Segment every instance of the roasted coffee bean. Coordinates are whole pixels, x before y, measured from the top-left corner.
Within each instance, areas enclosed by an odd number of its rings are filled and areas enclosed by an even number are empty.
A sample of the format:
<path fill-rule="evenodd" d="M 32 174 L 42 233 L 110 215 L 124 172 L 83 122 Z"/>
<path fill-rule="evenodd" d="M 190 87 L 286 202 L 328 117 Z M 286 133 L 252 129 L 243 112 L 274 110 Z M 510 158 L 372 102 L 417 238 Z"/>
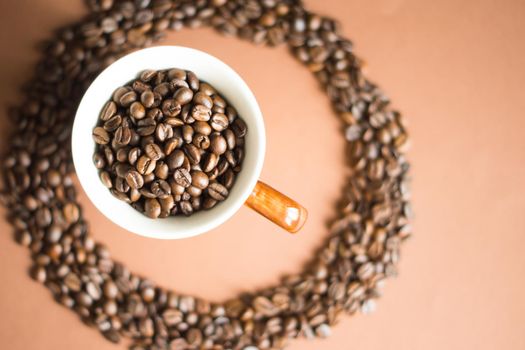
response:
<path fill-rule="evenodd" d="M 155 136 L 158 142 L 164 142 L 169 136 L 171 129 L 169 126 L 163 123 L 159 123 L 156 127 Z"/>
<path fill-rule="evenodd" d="M 149 143 L 151 144 L 146 145 L 144 149 L 144 151 L 145 155 L 154 161 L 160 160 L 160 159 L 164 157 L 163 151 L 161 149 L 158 145 L 154 143 Z"/>
<path fill-rule="evenodd" d="M 117 110 L 117 105 L 112 101 L 108 101 L 104 106 L 100 114 L 100 118 L 102 121 L 106 121 L 110 119 L 112 116 L 116 114 Z"/>
<path fill-rule="evenodd" d="M 120 125 L 115 132 L 114 137 L 115 142 L 117 145 L 124 146 L 130 143 L 131 139 L 131 132 L 130 128 L 121 126 Z"/>
<path fill-rule="evenodd" d="M 119 115 L 114 115 L 108 119 L 103 125 L 103 127 L 106 131 L 111 132 L 115 131 L 122 123 L 122 117 Z"/>
<path fill-rule="evenodd" d="M 247 127 L 245 123 L 242 119 L 238 118 L 232 123 L 232 129 L 236 136 L 240 138 L 244 137 L 246 135 L 247 131 Z"/>
<path fill-rule="evenodd" d="M 228 117 L 224 114 L 220 113 L 215 113 L 211 118 L 210 124 L 213 129 L 220 132 L 226 129 L 229 125 Z"/>
<path fill-rule="evenodd" d="M 182 136 L 183 140 L 187 143 L 191 143 L 193 138 L 194 130 L 191 125 L 185 125 L 183 126 L 182 127 Z"/>
<path fill-rule="evenodd" d="M 227 151 L 227 144 L 225 139 L 222 135 L 212 134 L 210 137 L 210 151 L 214 153 L 215 154 L 220 155 Z"/>
<path fill-rule="evenodd" d="M 189 87 L 188 83 L 184 80 L 175 78 L 176 79 L 172 79 L 169 83 L 170 89 L 173 91 L 175 91 L 180 88 L 189 88 Z M 193 91 L 190 90 L 192 93 L 193 95 Z"/>
<path fill-rule="evenodd" d="M 161 199 L 165 198 L 171 194 L 171 189 L 169 185 L 166 181 L 162 180 L 154 180 L 151 184 L 150 189 L 153 194 L 157 197 Z"/>
<path fill-rule="evenodd" d="M 200 189 L 204 189 L 208 186 L 209 182 L 208 176 L 203 172 L 201 171 L 192 171 L 191 174 L 192 181 L 192 185 Z"/>
<path fill-rule="evenodd" d="M 175 79 L 186 80 L 186 71 L 181 69 L 175 68 L 171 69 L 170 69 L 167 74 L 168 78 L 171 80 Z"/>
<path fill-rule="evenodd" d="M 136 92 L 131 90 L 123 94 L 120 98 L 118 102 L 122 107 L 128 107 L 134 102 L 137 100 L 137 96 Z"/>
<path fill-rule="evenodd" d="M 154 173 L 156 177 L 160 179 L 165 180 L 168 178 L 169 174 L 169 168 L 167 164 L 161 161 L 156 164 L 156 167 Z"/>
<path fill-rule="evenodd" d="M 208 198 L 205 198 L 202 204 L 202 208 L 205 209 L 210 209 L 214 207 L 218 202 L 218 201 L 210 197 L 206 197 Z"/>
<path fill-rule="evenodd" d="M 156 162 L 147 156 L 143 154 L 137 161 L 136 168 L 139 173 L 143 175 L 145 175 L 149 174 L 153 172 L 156 166 Z"/>
<path fill-rule="evenodd" d="M 166 162 L 170 170 L 173 170 L 178 168 L 181 167 L 184 161 L 185 156 L 183 151 L 179 150 L 176 150 L 170 154 L 166 160 Z"/>
<path fill-rule="evenodd" d="M 140 79 L 141 81 L 146 83 L 149 82 L 155 78 L 157 74 L 157 71 L 153 70 L 144 70 L 140 75 Z"/>
<path fill-rule="evenodd" d="M 221 201 L 225 200 L 229 193 L 228 189 L 223 185 L 218 182 L 213 182 L 209 183 L 207 190 L 207 192 L 211 198 L 212 198 L 218 201 Z"/>
<path fill-rule="evenodd" d="M 194 131 L 203 135 L 208 136 L 211 134 L 212 130 L 212 129 L 209 123 L 204 121 L 196 121 L 196 122 L 192 124 Z"/>
<path fill-rule="evenodd" d="M 202 105 L 209 109 L 211 109 L 213 106 L 213 102 L 211 97 L 210 99 L 210 96 L 202 92 L 197 92 L 193 98 L 193 103 L 197 105 Z"/>
<path fill-rule="evenodd" d="M 128 192 L 130 188 L 128 184 L 125 179 L 121 177 L 117 177 L 115 180 L 115 183 L 114 188 L 118 191 L 123 193 L 127 193 Z"/>
<path fill-rule="evenodd" d="M 135 147 L 131 149 L 128 154 L 128 161 L 131 165 L 135 165 L 135 164 L 142 153 L 141 149 L 137 147 Z"/>
<path fill-rule="evenodd" d="M 196 75 L 192 72 L 191 71 L 187 71 L 186 74 L 186 79 L 190 87 L 193 91 L 197 91 L 199 88 L 200 84 L 199 80 Z"/>
<path fill-rule="evenodd" d="M 188 170 L 187 170 L 183 168 L 178 168 L 174 173 L 173 177 L 175 181 L 177 184 L 186 188 L 190 186 L 192 181 L 192 179 L 191 175 Z"/>
<path fill-rule="evenodd" d="M 125 87 L 120 87 L 115 90 L 112 97 L 113 101 L 117 103 L 118 104 L 120 104 L 120 100 L 123 95 L 132 90 L 131 89 L 131 88 L 124 86 Z"/>
<path fill-rule="evenodd" d="M 92 136 L 93 134 L 93 139 L 97 144 L 104 145 L 109 143 L 110 139 L 108 132 L 103 128 L 101 127 L 96 127 L 93 131 Z"/>
<path fill-rule="evenodd" d="M 193 212 L 193 208 L 190 202 L 186 200 L 179 202 L 179 206 L 182 213 L 186 216 L 190 216 Z"/>
<path fill-rule="evenodd" d="M 194 106 L 191 112 L 191 116 L 197 121 L 209 121 L 211 112 L 209 108 L 203 105 L 194 105 Z"/>
<path fill-rule="evenodd" d="M 139 102 L 133 102 L 130 107 L 130 115 L 134 118 L 138 120 L 139 119 L 141 119 L 145 117 L 146 113 L 145 107 Z"/>
<path fill-rule="evenodd" d="M 179 87 L 175 92 L 173 96 L 173 98 L 179 105 L 183 105 L 188 103 L 192 100 L 194 95 L 192 90 L 186 87 Z"/>
<path fill-rule="evenodd" d="M 186 189 L 186 193 L 187 193 L 192 197 L 196 197 L 201 196 L 202 192 L 202 190 L 201 189 L 197 187 L 192 185 Z"/>
<path fill-rule="evenodd" d="M 154 119 L 149 117 L 142 119 L 137 122 L 137 134 L 141 136 L 148 136 L 154 134 L 154 133 L 156 129 L 156 123 Z"/>
<path fill-rule="evenodd" d="M 136 189 L 140 189 L 144 184 L 144 180 L 140 173 L 134 170 L 130 170 L 126 175 L 125 178 L 128 185 L 132 188 Z"/>
<path fill-rule="evenodd" d="M 183 148 L 184 152 L 186 155 L 191 164 L 195 164 L 194 165 L 199 163 L 201 158 L 200 149 L 194 145 L 192 144 L 186 144 Z"/>
<path fill-rule="evenodd" d="M 194 136 L 192 142 L 196 147 L 202 150 L 207 150 L 210 145 L 210 141 L 208 136 L 200 134 L 198 134 Z"/>
<path fill-rule="evenodd" d="M 225 139 L 229 150 L 233 150 L 235 148 L 236 144 L 236 139 L 235 135 L 231 129 L 225 129 L 222 134 Z"/>
<path fill-rule="evenodd" d="M 153 218 L 153 219 L 158 218 L 161 213 L 161 208 L 160 204 L 157 199 L 151 198 L 145 199 L 145 203 L 144 207 L 145 213 L 148 217 Z"/>
<path fill-rule="evenodd" d="M 122 178 L 126 177 L 126 176 L 131 169 L 132 171 L 132 167 L 130 164 L 122 163 L 116 163 L 114 167 L 114 174 L 115 172 L 117 176 Z"/>
<path fill-rule="evenodd" d="M 94 153 L 93 158 L 93 162 L 96 168 L 99 169 L 103 169 L 105 166 L 106 165 L 104 156 L 102 154 L 98 153 Z M 41 169 L 44 171 L 47 169 Z"/>
<path fill-rule="evenodd" d="M 156 86 L 153 90 L 153 92 L 158 94 L 162 97 L 165 97 L 170 91 L 170 87 L 169 83 L 165 82 Z"/>
<path fill-rule="evenodd" d="M 215 89 L 209 84 L 207 83 L 201 82 L 199 88 L 201 93 L 203 93 L 209 96 L 213 95 L 217 93 Z"/>
<path fill-rule="evenodd" d="M 140 99 L 143 106 L 147 108 L 151 108 L 153 106 L 154 102 L 154 95 L 152 91 L 150 90 L 145 90 L 141 95 Z"/>
<path fill-rule="evenodd" d="M 213 170 L 217 165 L 219 160 L 219 158 L 216 154 L 212 153 L 207 153 L 204 157 L 202 163 L 202 170 L 205 172 L 209 172 Z"/>
<path fill-rule="evenodd" d="M 229 190 L 232 188 L 235 180 L 235 174 L 231 169 L 227 169 L 222 176 L 222 181 L 221 181 L 225 187 Z"/>
<path fill-rule="evenodd" d="M 162 113 L 167 117 L 175 117 L 180 114 L 181 110 L 181 105 L 177 103 L 174 99 L 168 99 L 170 100 L 165 100 L 162 104 Z"/>
<path fill-rule="evenodd" d="M 100 179 L 104 186 L 110 189 L 113 186 L 111 177 L 108 171 L 103 171 L 101 172 L 100 173 Z"/>

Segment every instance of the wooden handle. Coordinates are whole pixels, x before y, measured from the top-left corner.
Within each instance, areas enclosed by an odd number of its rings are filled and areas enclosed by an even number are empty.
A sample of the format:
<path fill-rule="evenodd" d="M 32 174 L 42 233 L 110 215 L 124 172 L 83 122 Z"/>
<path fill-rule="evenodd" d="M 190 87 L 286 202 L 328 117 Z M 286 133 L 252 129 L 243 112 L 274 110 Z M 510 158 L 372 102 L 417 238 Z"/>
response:
<path fill-rule="evenodd" d="M 298 203 L 266 184 L 260 181 L 258 181 L 253 191 L 247 200 L 246 205 L 279 226 L 291 233 L 295 233 L 301 229 L 307 218 L 307 210 Z"/>

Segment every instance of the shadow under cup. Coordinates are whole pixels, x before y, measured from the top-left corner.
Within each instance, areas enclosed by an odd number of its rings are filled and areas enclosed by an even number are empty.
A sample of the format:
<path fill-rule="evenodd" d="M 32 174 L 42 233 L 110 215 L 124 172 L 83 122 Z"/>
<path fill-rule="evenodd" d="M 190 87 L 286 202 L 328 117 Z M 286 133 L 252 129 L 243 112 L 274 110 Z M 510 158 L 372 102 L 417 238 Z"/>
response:
<path fill-rule="evenodd" d="M 174 239 L 190 237 L 209 231 L 228 220 L 244 203 L 251 193 L 257 182 L 263 165 L 265 150 L 265 132 L 262 114 L 255 97 L 247 85 L 235 71 L 223 62 L 208 54 L 194 49 L 174 46 L 158 46 L 137 51 L 123 57 L 112 64 L 101 73 L 90 86 L 81 101 L 76 114 L 72 134 L 72 153 L 77 175 L 82 186 L 88 197 L 101 212 L 113 222 L 131 232 L 148 237 L 164 239 Z M 134 209 L 128 204 L 114 197 L 99 179 L 98 170 L 94 165 L 92 160 L 95 144 L 92 138 L 92 130 L 96 126 L 100 112 L 104 105 L 111 97 L 114 90 L 136 78 L 139 73 L 146 69 L 162 70 L 162 69 L 178 68 L 193 71 L 199 79 L 212 85 L 232 105 L 247 124 L 248 131 L 245 137 L 245 156 L 241 170 L 237 175 L 235 183 L 226 200 L 218 204 L 212 209 L 199 211 L 188 217 L 180 216 L 152 220 Z"/>

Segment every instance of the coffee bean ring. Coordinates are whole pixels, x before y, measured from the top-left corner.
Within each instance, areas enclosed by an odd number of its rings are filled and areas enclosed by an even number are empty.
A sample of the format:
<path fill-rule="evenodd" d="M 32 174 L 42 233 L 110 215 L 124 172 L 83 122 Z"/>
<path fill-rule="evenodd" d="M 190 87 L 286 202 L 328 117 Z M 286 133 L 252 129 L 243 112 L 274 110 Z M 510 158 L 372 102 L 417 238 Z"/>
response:
<path fill-rule="evenodd" d="M 378 87 L 362 76 L 361 63 L 353 54 L 352 43 L 340 35 L 337 21 L 308 12 L 299 0 L 197 0 L 193 2 L 162 0 L 115 1 L 111 0 L 90 0 L 90 16 L 80 22 L 61 30 L 48 44 L 34 77 L 26 86 L 24 103 L 10 112 L 15 128 L 4 164 L 4 190 L 2 196 L 18 242 L 29 248 L 33 262 L 31 275 L 51 290 L 56 300 L 77 313 L 86 324 L 97 327 L 108 340 L 115 342 L 126 336 L 132 340 L 131 349 L 278 349 L 284 347 L 289 339 L 300 337 L 327 337 L 341 313 L 372 312 L 385 277 L 395 276 L 401 242 L 410 235 L 407 175 L 408 165 L 403 152 L 408 139 L 400 114 L 391 108 L 389 101 Z M 325 243 L 301 273 L 283 278 L 279 285 L 237 297 L 223 303 L 215 303 L 167 290 L 131 272 L 122 264 L 113 260 L 106 248 L 91 238 L 71 176 L 73 172 L 70 150 L 71 125 L 80 98 L 94 77 L 107 65 L 130 50 L 147 46 L 160 39 L 168 29 L 195 28 L 203 25 L 213 26 L 220 32 L 270 46 L 287 44 L 292 54 L 314 74 L 332 102 L 334 110 L 345 126 L 344 136 L 348 142 L 347 158 L 351 176 L 344 188 L 336 216 Z"/>

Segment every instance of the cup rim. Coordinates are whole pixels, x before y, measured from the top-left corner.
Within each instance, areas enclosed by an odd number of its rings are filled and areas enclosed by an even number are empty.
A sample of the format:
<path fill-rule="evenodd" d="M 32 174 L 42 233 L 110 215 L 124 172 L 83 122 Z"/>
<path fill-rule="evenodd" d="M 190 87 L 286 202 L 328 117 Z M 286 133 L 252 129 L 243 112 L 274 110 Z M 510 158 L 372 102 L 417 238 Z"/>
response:
<path fill-rule="evenodd" d="M 205 233 L 222 224 L 234 215 L 249 197 L 259 178 L 264 160 L 266 143 L 264 122 L 261 110 L 253 93 L 246 83 L 235 70 L 219 59 L 205 52 L 187 47 L 162 45 L 135 51 L 120 58 L 111 64 L 100 73 L 87 89 L 78 107 L 73 124 L 71 144 L 73 163 L 81 186 L 89 199 L 100 212 L 114 223 L 133 233 L 146 237 L 162 239 L 176 239 L 190 237 Z M 239 100 L 243 106 L 232 103 L 237 110 L 249 111 L 249 115 L 238 112 L 249 126 L 245 148 L 246 157 L 243 161 L 243 169 L 239 174 L 228 198 L 212 209 L 199 211 L 188 217 L 179 216 L 160 219 L 151 219 L 134 209 L 128 204 L 114 197 L 99 179 L 98 171 L 91 161 L 95 144 L 91 136 L 93 127 L 96 125 L 101 108 L 108 100 L 111 94 L 97 96 L 101 90 L 113 91 L 118 87 L 135 78 L 140 71 L 146 69 L 167 69 L 175 67 L 194 71 L 200 79 L 210 82 L 224 96 L 231 102 L 232 91 L 241 96 Z M 225 89 L 221 89 L 217 84 L 210 81 L 210 76 L 201 76 L 203 72 L 208 72 L 212 69 L 216 69 L 222 77 L 229 80 L 226 86 L 219 80 L 219 85 L 224 85 Z M 204 63 L 201 73 L 197 66 Z M 169 60 L 170 66 L 166 57 L 176 58 Z M 88 138 L 91 143 L 87 146 Z"/>

